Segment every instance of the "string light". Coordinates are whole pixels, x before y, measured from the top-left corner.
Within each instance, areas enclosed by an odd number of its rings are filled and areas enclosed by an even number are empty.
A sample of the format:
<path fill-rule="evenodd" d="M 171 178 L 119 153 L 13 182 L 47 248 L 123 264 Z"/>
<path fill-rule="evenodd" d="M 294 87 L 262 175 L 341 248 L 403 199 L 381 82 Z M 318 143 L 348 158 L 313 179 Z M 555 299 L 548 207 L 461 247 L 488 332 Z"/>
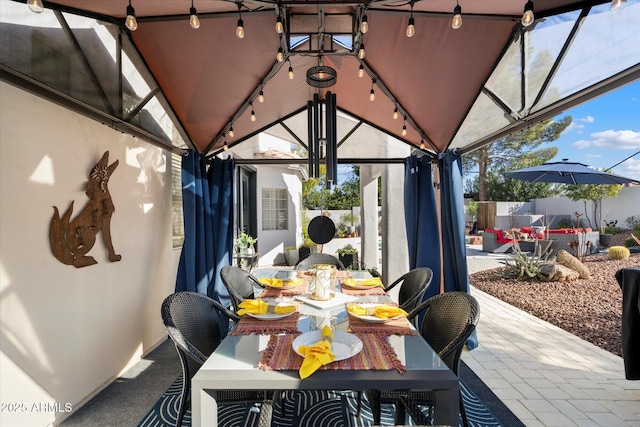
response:
<path fill-rule="evenodd" d="M 402 136 L 406 136 L 407 134 L 406 120 L 406 116 L 405 115 L 402 129 L 401 135 L 402 133 Z"/>
<path fill-rule="evenodd" d="M 239 39 L 243 39 L 245 35 L 245 31 L 243 26 L 243 22 L 241 14 L 241 10 L 242 4 L 240 1 L 237 5 L 239 14 L 239 18 L 237 22 L 236 35 Z"/>
<path fill-rule="evenodd" d="M 410 2 L 411 10 L 410 17 L 408 25 L 406 31 L 406 36 L 410 38 L 414 36 L 415 34 L 415 25 L 414 27 L 415 21 L 414 22 L 413 12 L 414 2 L 413 0 Z"/>
<path fill-rule="evenodd" d="M 396 107 L 395 106 L 393 113 L 393 115 L 392 116 L 395 121 L 399 116 L 398 108 Z"/>
<path fill-rule="evenodd" d="M 526 27 L 532 24 L 534 20 L 534 13 L 533 11 L 534 7 L 533 2 L 532 0 L 528 0 L 524 8 L 524 12 L 522 17 L 521 22 L 524 27 Z"/>
<path fill-rule="evenodd" d="M 363 78 L 365 74 L 365 70 L 364 69 L 363 64 L 360 64 L 358 71 L 358 76 L 359 78 Z"/>
<path fill-rule="evenodd" d="M 620 10 L 626 6 L 627 2 L 627 0 L 612 0 L 611 4 L 610 5 L 610 11 L 615 12 L 619 11 Z"/>
<path fill-rule="evenodd" d="M 369 99 L 370 101 L 374 101 L 375 99 L 375 95 L 374 86 L 375 82 L 376 81 L 372 80 L 372 86 L 370 92 Z"/>
<path fill-rule="evenodd" d="M 127 28 L 131 31 L 135 31 L 136 30 L 138 26 L 135 14 L 135 10 L 133 6 L 131 4 L 131 0 L 129 0 L 129 4 L 126 9 L 126 15 L 125 24 Z"/>
<path fill-rule="evenodd" d="M 366 54 L 365 49 L 364 43 L 361 43 L 360 48 L 358 54 L 358 56 L 360 59 L 364 59 Z"/>
<path fill-rule="evenodd" d="M 289 63 L 288 76 L 290 80 L 293 80 L 295 76 L 294 75 L 293 69 L 290 61 L 289 59 Z"/>
<path fill-rule="evenodd" d="M 457 3 L 454 9 L 452 21 L 452 28 L 455 29 L 459 29 L 462 25 L 462 19 L 461 12 L 462 14 L 461 6 Z"/>
<path fill-rule="evenodd" d="M 420 149 L 424 150 L 425 148 L 425 144 L 423 139 L 421 139 L 420 144 Z"/>
<path fill-rule="evenodd" d="M 253 123 L 254 122 L 256 121 L 256 117 L 255 112 L 253 108 L 253 104 L 251 103 L 250 102 L 251 108 L 251 112 L 250 119 Z"/>
<path fill-rule="evenodd" d="M 276 56 L 276 61 L 280 63 L 284 61 L 284 55 L 283 48 L 281 47 L 279 47 Z"/>
<path fill-rule="evenodd" d="M 263 90 L 261 89 L 259 93 L 258 100 L 260 103 L 264 103 L 264 99 L 265 101 Z"/>
<path fill-rule="evenodd" d="M 44 9 L 44 8 L 43 4 L 41 0 L 27 0 L 27 4 L 30 10 L 35 13 L 42 13 Z"/>
<path fill-rule="evenodd" d="M 227 151 L 229 148 L 227 144 L 227 143 L 226 139 L 224 142 L 223 149 L 225 151 Z"/>
<path fill-rule="evenodd" d="M 234 131 L 233 126 L 231 126 L 228 132 L 228 136 L 231 138 L 233 138 L 235 135 Z"/>
<path fill-rule="evenodd" d="M 190 25 L 193 29 L 198 29 L 200 26 L 200 21 L 197 14 L 196 8 L 194 7 L 193 0 L 192 0 L 191 4 L 189 21 Z"/>
<path fill-rule="evenodd" d="M 363 15 L 360 27 L 360 30 L 362 33 L 363 34 L 367 33 L 369 28 L 367 14 Z"/>
<path fill-rule="evenodd" d="M 275 27 L 275 30 L 278 34 L 282 34 L 283 32 L 283 24 L 281 16 L 277 16 Z"/>

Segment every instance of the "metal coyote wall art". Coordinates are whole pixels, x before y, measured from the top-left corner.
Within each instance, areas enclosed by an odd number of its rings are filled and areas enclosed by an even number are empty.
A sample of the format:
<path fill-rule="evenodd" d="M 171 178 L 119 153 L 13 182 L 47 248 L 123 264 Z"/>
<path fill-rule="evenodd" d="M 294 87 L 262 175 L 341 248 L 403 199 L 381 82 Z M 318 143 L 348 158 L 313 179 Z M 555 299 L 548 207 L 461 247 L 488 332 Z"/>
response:
<path fill-rule="evenodd" d="M 54 213 L 50 226 L 50 243 L 53 254 L 60 262 L 69 265 L 73 265 L 78 268 L 96 264 L 96 260 L 87 254 L 95 244 L 97 234 L 101 232 L 103 241 L 108 251 L 110 262 L 121 261 L 121 255 L 115 253 L 111 239 L 110 222 L 115 209 L 107 185 L 110 177 L 119 164 L 118 159 L 108 166 L 108 150 L 91 170 L 85 189 L 85 193 L 89 200 L 81 211 L 71 220 L 74 202 L 73 200 L 61 218 L 57 207 L 53 205 Z"/>

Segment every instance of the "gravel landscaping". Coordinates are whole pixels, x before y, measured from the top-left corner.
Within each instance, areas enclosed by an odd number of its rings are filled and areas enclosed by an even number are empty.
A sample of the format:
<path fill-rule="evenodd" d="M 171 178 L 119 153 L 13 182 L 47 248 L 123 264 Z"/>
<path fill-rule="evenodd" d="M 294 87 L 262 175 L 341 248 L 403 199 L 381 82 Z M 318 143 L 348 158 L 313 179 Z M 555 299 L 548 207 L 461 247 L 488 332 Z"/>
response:
<path fill-rule="evenodd" d="M 480 272 L 470 275 L 470 282 L 472 286 L 523 310 L 539 318 L 549 322 L 618 356 L 622 356 L 621 339 L 621 327 L 622 295 L 620 287 L 614 276 L 615 272 L 623 268 L 640 266 L 640 254 L 636 253 L 626 260 L 609 260 L 606 254 L 598 254 L 587 257 L 584 263 L 591 273 L 591 279 L 580 279 L 570 282 L 545 282 L 536 280 L 526 281 L 503 278 L 501 274 L 502 268 Z M 621 245 L 616 239 L 612 245 Z"/>

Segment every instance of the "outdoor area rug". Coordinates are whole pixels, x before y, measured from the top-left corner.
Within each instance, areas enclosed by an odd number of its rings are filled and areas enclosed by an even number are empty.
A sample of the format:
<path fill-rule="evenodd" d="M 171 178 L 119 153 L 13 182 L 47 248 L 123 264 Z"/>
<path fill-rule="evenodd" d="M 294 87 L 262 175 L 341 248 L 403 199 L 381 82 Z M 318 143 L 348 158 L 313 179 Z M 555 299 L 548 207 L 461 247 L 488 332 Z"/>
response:
<path fill-rule="evenodd" d="M 373 425 L 372 413 L 364 396 L 360 416 L 357 416 L 357 393 L 353 391 L 294 391 L 280 391 L 274 403 L 272 427 L 368 427 Z M 177 417 L 181 387 L 181 377 L 178 377 L 143 418 L 137 427 L 158 427 L 173 426 Z M 501 426 L 503 425 L 461 378 L 460 385 L 470 427 Z M 259 417 L 259 404 L 234 404 L 219 406 L 219 426 L 228 427 L 244 427 L 257 426 Z M 383 405 L 381 425 L 395 425 L 394 419 L 395 413 L 393 405 Z M 182 426 L 191 426 L 190 410 L 186 411 Z M 407 425 L 414 425 L 408 416 Z"/>

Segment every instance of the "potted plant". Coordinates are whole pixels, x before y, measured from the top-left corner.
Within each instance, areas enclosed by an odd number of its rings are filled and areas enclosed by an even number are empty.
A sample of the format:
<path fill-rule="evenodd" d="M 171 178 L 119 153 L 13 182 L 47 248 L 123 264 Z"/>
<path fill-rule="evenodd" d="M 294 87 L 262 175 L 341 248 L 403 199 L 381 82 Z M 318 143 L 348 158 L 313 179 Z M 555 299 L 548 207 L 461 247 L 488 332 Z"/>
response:
<path fill-rule="evenodd" d="M 299 259 L 299 252 L 297 247 L 295 246 L 288 246 L 284 248 L 284 253 L 286 264 L 289 266 L 295 266 Z"/>
<path fill-rule="evenodd" d="M 357 268 L 358 264 L 358 250 L 350 244 L 348 244 L 343 247 L 337 250 L 338 256 L 340 260 L 346 268 Z"/>
<path fill-rule="evenodd" d="M 619 232 L 619 228 L 617 226 L 617 220 L 611 221 L 607 221 L 605 218 L 603 227 L 601 227 L 599 239 L 600 246 L 605 248 L 609 248 L 611 244 L 612 237 Z"/>
<path fill-rule="evenodd" d="M 241 233 L 234 241 L 234 250 L 237 254 L 242 255 L 246 255 L 253 254 L 254 250 L 253 245 L 257 242 L 257 238 L 253 238 L 253 237 L 245 233 Z"/>

